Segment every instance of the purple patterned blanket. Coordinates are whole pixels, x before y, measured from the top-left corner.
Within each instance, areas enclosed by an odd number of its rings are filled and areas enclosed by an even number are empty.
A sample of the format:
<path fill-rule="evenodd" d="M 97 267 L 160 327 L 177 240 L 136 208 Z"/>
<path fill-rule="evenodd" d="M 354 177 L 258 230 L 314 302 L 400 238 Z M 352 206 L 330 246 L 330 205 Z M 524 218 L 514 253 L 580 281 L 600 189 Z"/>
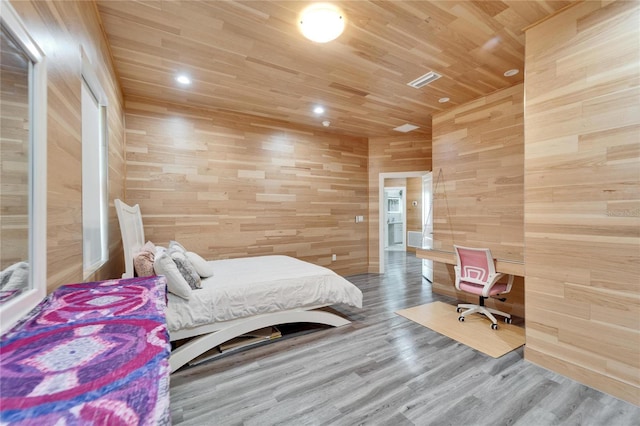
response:
<path fill-rule="evenodd" d="M 61 287 L 47 297 L 23 320 L 0 338 L 0 422 L 21 425 L 144 425 L 170 424 L 169 405 L 169 365 L 170 347 L 164 312 L 166 301 L 166 279 L 162 277 L 146 277 L 69 285 Z"/>

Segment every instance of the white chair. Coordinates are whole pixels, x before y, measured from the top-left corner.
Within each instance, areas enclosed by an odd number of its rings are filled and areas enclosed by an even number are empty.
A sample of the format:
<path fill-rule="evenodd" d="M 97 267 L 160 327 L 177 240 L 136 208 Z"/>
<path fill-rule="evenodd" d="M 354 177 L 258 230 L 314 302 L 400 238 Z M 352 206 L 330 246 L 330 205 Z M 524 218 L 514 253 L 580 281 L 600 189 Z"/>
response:
<path fill-rule="evenodd" d="M 458 320 L 462 322 L 466 316 L 476 313 L 483 314 L 492 321 L 491 328 L 495 330 L 498 326 L 494 314 L 503 316 L 506 323 L 511 323 L 511 315 L 507 313 L 494 309 L 485 306 L 485 300 L 491 296 L 502 301 L 507 300 L 498 296 L 511 292 L 514 276 L 496 272 L 493 258 L 489 249 L 485 248 L 468 248 L 454 245 L 457 261 L 455 268 L 455 289 L 480 296 L 478 304 L 458 304 L 457 312 L 461 313 Z"/>

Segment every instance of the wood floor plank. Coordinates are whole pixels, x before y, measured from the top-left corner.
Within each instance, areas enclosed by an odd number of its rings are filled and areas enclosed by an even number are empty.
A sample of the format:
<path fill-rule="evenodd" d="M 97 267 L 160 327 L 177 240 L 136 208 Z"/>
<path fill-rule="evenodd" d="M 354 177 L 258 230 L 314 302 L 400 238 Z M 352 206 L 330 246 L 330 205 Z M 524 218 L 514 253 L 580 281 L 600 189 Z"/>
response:
<path fill-rule="evenodd" d="M 175 425 L 400 425 L 432 425 L 453 424 L 484 425 L 504 424 L 523 425 L 637 425 L 640 408 L 580 384 L 559 374 L 539 367 L 524 360 L 522 348 L 495 359 L 395 314 L 397 310 L 437 301 L 455 304 L 456 300 L 432 293 L 430 283 L 421 277 L 419 260 L 412 253 L 388 252 L 384 275 L 365 274 L 348 277 L 364 294 L 364 309 L 337 307 L 338 311 L 353 321 L 350 325 L 338 328 L 317 327 L 310 330 L 295 330 L 280 339 L 173 373 L 171 380 L 171 400 L 172 420 Z"/>

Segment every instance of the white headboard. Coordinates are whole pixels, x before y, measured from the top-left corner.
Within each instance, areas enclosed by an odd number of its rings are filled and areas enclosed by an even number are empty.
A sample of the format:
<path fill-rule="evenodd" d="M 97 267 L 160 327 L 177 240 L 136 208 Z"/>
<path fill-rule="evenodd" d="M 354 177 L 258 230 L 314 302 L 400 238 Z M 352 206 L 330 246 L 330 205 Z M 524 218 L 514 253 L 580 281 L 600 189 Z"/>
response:
<path fill-rule="evenodd" d="M 120 226 L 124 251 L 125 271 L 121 278 L 130 278 L 134 277 L 134 255 L 138 253 L 145 242 L 144 232 L 140 208 L 138 204 L 132 207 L 124 203 L 120 199 L 115 199 L 115 206 Z"/>

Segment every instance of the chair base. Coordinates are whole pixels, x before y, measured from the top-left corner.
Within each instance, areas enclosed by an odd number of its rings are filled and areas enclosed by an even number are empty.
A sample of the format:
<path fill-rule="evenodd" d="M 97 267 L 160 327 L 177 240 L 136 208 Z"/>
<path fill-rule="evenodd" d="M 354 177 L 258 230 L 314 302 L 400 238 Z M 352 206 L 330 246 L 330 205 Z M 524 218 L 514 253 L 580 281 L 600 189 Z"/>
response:
<path fill-rule="evenodd" d="M 505 312 L 501 311 L 481 305 L 475 304 L 457 304 L 458 310 L 463 309 L 468 309 L 460 313 L 460 318 L 463 318 L 469 315 L 476 313 L 482 314 L 491 320 L 492 324 L 492 328 L 497 328 L 497 320 L 494 315 L 499 315 L 505 318 L 505 322 L 511 322 L 511 315 Z"/>

